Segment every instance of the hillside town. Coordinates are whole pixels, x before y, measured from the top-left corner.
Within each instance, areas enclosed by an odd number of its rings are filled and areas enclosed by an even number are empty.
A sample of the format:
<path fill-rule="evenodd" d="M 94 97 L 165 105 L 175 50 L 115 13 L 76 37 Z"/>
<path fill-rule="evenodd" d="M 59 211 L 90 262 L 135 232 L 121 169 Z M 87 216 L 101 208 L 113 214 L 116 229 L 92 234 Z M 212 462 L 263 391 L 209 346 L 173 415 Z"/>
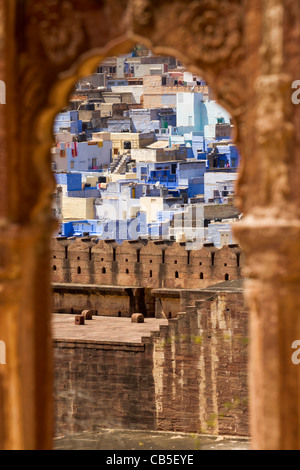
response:
<path fill-rule="evenodd" d="M 234 0 L 60 0 L 0 1 L 0 193 L 1 246 L 0 253 L 0 450 L 101 450 L 98 465 L 200 465 L 203 450 L 300 450 L 300 335 L 299 312 L 300 267 L 300 141 L 299 136 L 300 114 L 300 8 L 297 0 L 238 1 Z"/>
<path fill-rule="evenodd" d="M 106 59 L 93 74 L 77 83 L 68 108 L 57 116 L 54 126 L 55 143 L 52 149 L 52 165 L 57 184 L 52 207 L 58 228 L 51 241 L 51 267 L 54 349 L 56 370 L 55 383 L 55 423 L 58 448 L 66 448 L 70 434 L 73 448 L 75 435 L 101 429 L 127 429 L 179 433 L 217 434 L 244 438 L 247 447 L 248 429 L 247 372 L 248 312 L 243 296 L 245 254 L 233 238 L 233 227 L 242 217 L 235 205 L 235 186 L 240 160 L 239 153 L 232 140 L 233 126 L 230 115 L 215 101 L 210 85 L 201 78 L 189 73 L 179 61 L 172 58 L 155 56 L 142 46 L 138 45 L 130 54 Z"/>
<path fill-rule="evenodd" d="M 100 64 L 95 73 L 77 83 L 68 108 L 64 110 L 57 116 L 54 126 L 55 142 L 52 149 L 52 165 L 57 184 L 53 202 L 53 212 L 60 225 L 54 237 L 93 237 L 103 240 L 114 240 L 120 244 L 127 240 L 173 240 L 179 242 L 187 242 L 196 249 L 205 243 L 211 243 L 218 248 L 233 243 L 232 224 L 238 222 L 242 216 L 234 206 L 235 187 L 240 159 L 238 150 L 232 141 L 233 127 L 230 115 L 215 101 L 211 88 L 203 79 L 188 72 L 178 60 L 171 57 L 155 56 L 143 46 L 138 45 L 129 54 L 108 58 Z"/>

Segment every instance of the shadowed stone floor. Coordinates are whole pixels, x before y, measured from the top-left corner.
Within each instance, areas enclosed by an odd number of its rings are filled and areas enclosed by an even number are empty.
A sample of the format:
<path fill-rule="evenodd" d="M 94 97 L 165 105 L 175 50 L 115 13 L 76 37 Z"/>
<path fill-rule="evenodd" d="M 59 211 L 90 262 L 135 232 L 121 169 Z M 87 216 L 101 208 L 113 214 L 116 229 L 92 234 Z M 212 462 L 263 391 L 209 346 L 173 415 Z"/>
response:
<path fill-rule="evenodd" d="M 143 450 L 150 451 L 154 450 L 161 451 L 173 451 L 178 450 L 183 451 L 187 450 L 191 451 L 208 450 L 249 450 L 250 446 L 250 439 L 242 438 L 219 437 L 213 436 L 173 433 L 136 431 L 124 430 L 102 430 L 97 432 L 86 432 L 81 434 L 69 436 L 62 436 L 55 439 L 54 445 L 56 450 L 106 450 L 122 451 L 127 450 L 138 451 Z"/>

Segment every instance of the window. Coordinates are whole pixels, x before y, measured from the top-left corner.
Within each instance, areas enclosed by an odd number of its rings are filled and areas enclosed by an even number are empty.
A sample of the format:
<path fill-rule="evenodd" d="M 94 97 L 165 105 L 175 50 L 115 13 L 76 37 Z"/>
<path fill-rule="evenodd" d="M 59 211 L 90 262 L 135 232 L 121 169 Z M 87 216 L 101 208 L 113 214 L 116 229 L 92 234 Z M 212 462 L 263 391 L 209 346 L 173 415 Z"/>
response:
<path fill-rule="evenodd" d="M 203 280 L 204 279 L 204 275 L 201 271 L 200 275 L 200 279 Z"/>
<path fill-rule="evenodd" d="M 129 270 L 127 268 L 126 270 L 126 274 L 129 274 Z"/>
<path fill-rule="evenodd" d="M 81 273 L 81 267 L 78 267 L 77 270 L 77 274 L 80 275 Z"/>
<path fill-rule="evenodd" d="M 225 274 L 225 281 L 229 281 L 229 274 Z"/>
<path fill-rule="evenodd" d="M 106 269 L 104 266 L 102 269 L 102 274 L 106 274 Z"/>
<path fill-rule="evenodd" d="M 179 279 L 179 274 L 177 270 L 175 273 L 175 278 L 178 279 Z"/>
<path fill-rule="evenodd" d="M 57 271 L 57 267 L 55 266 L 53 266 L 53 271 Z"/>
<path fill-rule="evenodd" d="M 153 273 L 151 269 L 150 271 L 149 276 L 151 279 L 153 277 Z"/>

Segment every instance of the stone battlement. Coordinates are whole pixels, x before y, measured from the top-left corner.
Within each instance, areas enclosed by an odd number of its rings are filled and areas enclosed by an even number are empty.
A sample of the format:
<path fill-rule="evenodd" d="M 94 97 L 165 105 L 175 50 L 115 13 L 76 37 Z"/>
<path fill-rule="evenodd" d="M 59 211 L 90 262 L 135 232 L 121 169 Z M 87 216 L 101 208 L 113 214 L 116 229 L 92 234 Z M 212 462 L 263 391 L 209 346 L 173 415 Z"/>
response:
<path fill-rule="evenodd" d="M 192 289 L 203 288 L 219 282 L 243 278 L 242 269 L 245 263 L 244 255 L 239 246 L 235 245 L 227 245 L 219 249 L 210 244 L 203 245 L 200 249 L 192 250 L 190 244 L 167 241 L 126 241 L 120 246 L 113 240 L 100 240 L 89 238 L 78 238 L 74 239 L 58 238 L 52 240 L 52 283 L 64 283 L 109 286 L 127 286 L 154 289 L 162 288 L 177 289 Z"/>

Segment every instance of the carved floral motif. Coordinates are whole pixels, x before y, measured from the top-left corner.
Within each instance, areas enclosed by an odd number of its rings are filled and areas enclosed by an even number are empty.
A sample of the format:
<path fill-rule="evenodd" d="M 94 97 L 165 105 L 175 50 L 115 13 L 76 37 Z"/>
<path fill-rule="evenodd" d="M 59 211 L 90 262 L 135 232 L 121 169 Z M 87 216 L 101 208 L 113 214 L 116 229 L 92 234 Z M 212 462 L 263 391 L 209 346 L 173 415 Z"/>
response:
<path fill-rule="evenodd" d="M 34 25 L 38 37 L 48 58 L 55 64 L 60 65 L 76 57 L 84 40 L 84 34 L 82 24 L 79 13 L 75 9 L 70 0 L 49 0 L 41 4 L 38 1 L 32 8 L 31 17 L 31 21 Z"/>
<path fill-rule="evenodd" d="M 133 5 L 132 3 L 133 11 L 133 17 L 135 22 L 142 26 L 148 25 L 150 22 L 153 16 L 153 7 L 150 1 L 148 0 L 133 0 Z"/>
<path fill-rule="evenodd" d="M 174 47 L 183 52 L 190 59 L 210 65 L 225 61 L 230 58 L 234 58 L 237 53 L 241 52 L 242 32 L 242 8 L 240 2 L 225 0 L 195 0 L 188 4 L 182 1 L 166 2 L 157 3 L 149 0 L 132 0 L 131 5 L 134 32 L 143 35 L 145 28 L 155 21 L 156 27 L 159 31 L 156 38 L 155 27 L 151 34 L 158 46 L 162 46 L 164 42 L 169 46 Z M 156 15 L 160 8 L 161 16 Z"/>
<path fill-rule="evenodd" d="M 185 24 L 188 32 L 184 41 L 187 49 L 187 53 L 192 59 L 199 60 L 206 63 L 211 64 L 228 59 L 233 52 L 241 46 L 241 27 L 242 15 L 240 6 L 236 3 L 225 0 L 196 0 L 190 4 L 186 11 L 181 15 L 180 22 Z"/>

